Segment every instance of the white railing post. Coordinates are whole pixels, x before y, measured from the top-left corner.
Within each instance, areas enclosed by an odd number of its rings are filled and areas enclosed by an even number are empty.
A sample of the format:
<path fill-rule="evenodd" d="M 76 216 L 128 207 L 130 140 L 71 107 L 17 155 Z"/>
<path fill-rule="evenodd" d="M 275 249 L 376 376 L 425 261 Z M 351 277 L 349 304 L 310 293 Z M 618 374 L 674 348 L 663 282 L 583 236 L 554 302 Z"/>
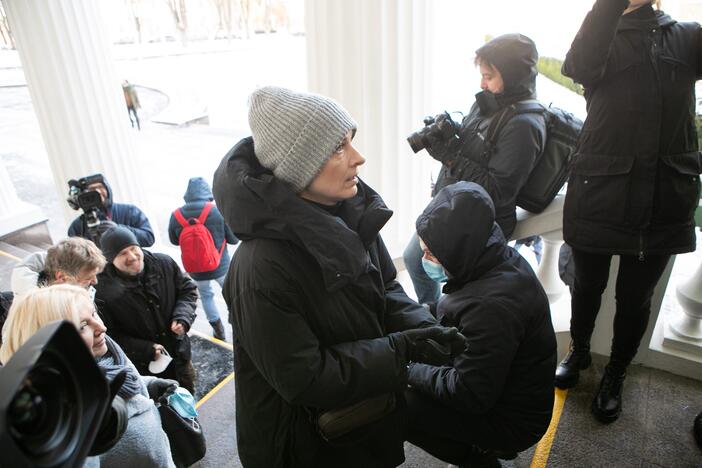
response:
<path fill-rule="evenodd" d="M 679 285 L 676 290 L 676 294 L 680 307 L 675 309 L 675 313 L 670 322 L 670 327 L 674 333 L 684 338 L 699 341 L 702 346 L 702 265 L 700 265 L 692 277 L 686 282 Z"/>
<path fill-rule="evenodd" d="M 527 212 L 521 209 L 517 209 L 517 224 L 511 238 L 517 240 L 536 235 L 541 236 L 543 243 L 543 253 L 541 261 L 536 271 L 537 275 L 552 305 L 568 290 L 560 278 L 558 271 L 558 263 L 560 247 L 563 243 L 562 222 L 564 195 L 558 195 L 554 200 L 542 213 L 536 214 Z"/>

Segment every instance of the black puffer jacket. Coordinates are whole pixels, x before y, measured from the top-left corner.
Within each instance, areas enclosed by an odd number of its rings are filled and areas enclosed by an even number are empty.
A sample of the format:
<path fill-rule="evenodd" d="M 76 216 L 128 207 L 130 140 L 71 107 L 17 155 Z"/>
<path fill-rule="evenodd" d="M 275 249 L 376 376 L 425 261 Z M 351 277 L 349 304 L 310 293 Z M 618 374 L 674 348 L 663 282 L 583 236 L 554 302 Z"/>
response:
<path fill-rule="evenodd" d="M 164 346 L 174 360 L 182 361 L 191 359 L 188 334 L 179 337 L 170 330 L 171 322 L 175 320 L 182 322 L 188 330 L 196 317 L 197 285 L 184 274 L 174 260 L 167 255 L 144 251 L 144 270 L 137 276 L 127 276 L 119 273 L 111 262 L 98 277 L 96 288 L 96 301 L 102 314 L 110 336 L 120 345 L 142 375 L 151 375 L 147 366 L 154 356 L 153 344 L 158 343 Z"/>
<path fill-rule="evenodd" d="M 543 151 L 546 138 L 546 125 L 543 115 L 531 113 L 518 115 L 512 118 L 501 131 L 491 156 L 486 159 L 484 139 L 489 124 L 505 107 L 520 101 L 535 99 L 536 66 L 538 55 L 534 43 L 521 34 L 508 34 L 494 39 L 476 51 L 478 55 L 485 58 L 500 71 L 504 82 L 504 92 L 497 95 L 484 91 L 476 95 L 476 102 L 462 121 L 459 131 L 460 142 L 458 159 L 450 168 L 443 166 L 439 175 L 434 194 L 446 186 L 460 180 L 478 183 L 487 190 L 495 204 L 496 218 L 506 237 L 510 238 L 516 223 L 516 198 L 527 179 L 538 158 Z"/>
<path fill-rule="evenodd" d="M 545 432 L 550 422 L 553 403 L 553 379 L 556 363 L 556 344 L 548 300 L 541 285 L 527 262 L 513 249 L 507 246 L 501 231 L 494 221 L 494 208 L 488 195 L 481 187 L 472 183 L 460 182 L 444 189 L 436 196 L 417 220 L 417 233 L 447 272 L 450 277 L 444 288 L 444 295 L 438 304 L 437 315 L 442 325 L 457 327 L 466 337 L 469 343 L 467 351 L 455 359 L 452 367 L 437 367 L 413 363 L 410 372 L 410 385 L 465 414 L 472 424 L 479 424 L 477 444 L 481 447 L 520 451 L 536 443 Z M 465 223 L 465 213 L 471 213 L 471 223 Z"/>
<path fill-rule="evenodd" d="M 699 25 L 695 23 L 679 23 L 648 5 L 622 16 L 628 0 L 598 0 L 588 14 L 567 55 L 562 72 L 584 86 L 588 112 L 568 186 L 564 212 L 564 238 L 574 248 L 595 252 L 634 255 L 678 253 L 695 250 L 693 214 L 698 200 L 701 168 L 694 117 L 695 99 L 694 84 L 702 75 L 702 50 Z"/>
<path fill-rule="evenodd" d="M 395 466 L 403 461 L 404 404 L 401 395 L 407 383 L 406 364 L 385 334 L 436 323 L 426 310 L 409 299 L 395 279 L 396 271 L 378 232 L 392 215 L 378 195 L 361 181 L 357 196 L 339 204 L 334 214 L 300 198 L 286 185 L 261 166 L 255 156 L 252 138 L 245 138 L 226 155 L 215 174 L 213 189 L 216 202 L 232 230 L 242 241 L 232 261 L 224 290 L 235 334 L 236 407 L 238 450 L 245 467 L 376 467 Z M 318 436 L 309 414 L 328 409 L 340 408 L 369 397 L 398 391 L 398 410 L 365 429 L 362 441 L 343 447 L 331 447 Z"/>

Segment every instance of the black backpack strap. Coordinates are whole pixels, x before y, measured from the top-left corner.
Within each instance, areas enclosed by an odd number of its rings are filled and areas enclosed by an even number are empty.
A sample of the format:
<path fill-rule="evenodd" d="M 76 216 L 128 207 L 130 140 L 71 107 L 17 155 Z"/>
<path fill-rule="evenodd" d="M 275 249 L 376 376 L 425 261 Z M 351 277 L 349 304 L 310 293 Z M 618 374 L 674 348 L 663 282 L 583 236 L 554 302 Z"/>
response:
<path fill-rule="evenodd" d="M 485 148 L 484 155 L 487 160 L 490 157 L 495 147 L 500 133 L 510 120 L 517 115 L 527 113 L 533 113 L 546 114 L 546 109 L 538 100 L 525 100 L 507 106 L 494 117 L 487 128 L 484 140 Z"/>

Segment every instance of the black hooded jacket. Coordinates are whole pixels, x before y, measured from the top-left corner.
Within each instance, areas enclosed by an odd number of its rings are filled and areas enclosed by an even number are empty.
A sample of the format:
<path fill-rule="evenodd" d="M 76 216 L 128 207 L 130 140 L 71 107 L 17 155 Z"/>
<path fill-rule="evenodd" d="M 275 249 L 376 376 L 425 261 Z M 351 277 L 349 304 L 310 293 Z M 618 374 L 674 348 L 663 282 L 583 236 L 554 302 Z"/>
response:
<path fill-rule="evenodd" d="M 416 225 L 418 235 L 450 276 L 437 309 L 437 317 L 443 326 L 456 326 L 466 337 L 469 344 L 466 352 L 455 359 L 452 367 L 436 367 L 423 364 L 412 364 L 409 383 L 418 390 L 434 397 L 459 412 L 466 413 L 466 419 L 481 426 L 473 431 L 478 435 L 479 447 L 521 451 L 537 442 L 545 432 L 550 422 L 553 403 L 553 377 L 556 365 L 556 342 L 550 315 L 549 302 L 539 281 L 526 261 L 513 249 L 507 245 L 499 227 L 494 221 L 494 208 L 488 194 L 479 186 L 473 183 L 459 182 L 440 191 L 418 219 Z M 464 221 L 470 212 L 470 224 Z"/>
<path fill-rule="evenodd" d="M 588 112 L 575 158 L 564 205 L 564 238 L 572 247 L 591 252 L 635 255 L 679 253 L 694 250 L 695 242 L 693 215 L 698 202 L 701 166 L 695 123 L 695 80 L 702 78 L 702 49 L 700 26 L 695 23 L 679 23 L 648 5 L 622 16 L 628 0 L 598 0 L 586 17 L 570 48 L 563 66 L 563 73 L 584 86 Z"/>
<path fill-rule="evenodd" d="M 134 233 L 141 247 L 149 247 L 153 245 L 155 240 L 153 230 L 147 217 L 139 208 L 132 204 L 114 203 L 112 197 L 112 190 L 106 179 L 100 174 L 103 178 L 102 184 L 108 193 L 104 203 L 105 207 L 105 211 L 100 211 L 98 217 L 102 220 L 109 220 L 117 224 L 125 227 Z M 92 240 L 85 219 L 85 215 L 81 215 L 73 220 L 68 230 L 68 237 L 76 236 Z"/>
<path fill-rule="evenodd" d="M 407 364 L 386 336 L 390 332 L 435 324 L 434 318 L 423 308 L 409 299 L 395 279 L 396 271 L 378 232 L 392 215 L 376 192 L 360 181 L 357 196 L 339 203 L 332 213 L 299 197 L 290 187 L 260 165 L 255 155 L 252 138 L 244 138 L 226 155 L 214 176 L 213 192 L 218 206 L 234 234 L 242 241 L 232 260 L 224 289 L 235 336 L 237 432 L 239 455 L 245 467 L 370 467 L 395 466 L 403 461 L 403 402 L 401 394 L 407 383 Z M 342 447 L 332 447 L 318 436 L 310 416 L 324 410 L 341 408 L 370 397 L 397 391 L 398 410 L 363 430 L 362 441 Z"/>
<path fill-rule="evenodd" d="M 492 40 L 476 51 L 477 56 L 494 65 L 501 73 L 504 84 L 504 92 L 496 95 L 486 91 L 478 93 L 474 104 L 462 121 L 459 131 L 460 143 L 455 150 L 459 156 L 451 167 L 443 166 L 437 181 L 434 193 L 446 186 L 460 180 L 478 183 L 489 193 L 495 205 L 496 219 L 506 236 L 510 238 L 516 223 L 516 198 L 527 179 L 538 158 L 543 151 L 546 138 L 546 124 L 543 115 L 530 113 L 517 115 L 510 120 L 499 134 L 494 150 L 488 159 L 485 155 L 484 137 L 490 122 L 505 107 L 521 101 L 535 99 L 536 95 L 535 89 L 538 55 L 535 45 L 529 38 L 519 34 L 507 34 Z"/>

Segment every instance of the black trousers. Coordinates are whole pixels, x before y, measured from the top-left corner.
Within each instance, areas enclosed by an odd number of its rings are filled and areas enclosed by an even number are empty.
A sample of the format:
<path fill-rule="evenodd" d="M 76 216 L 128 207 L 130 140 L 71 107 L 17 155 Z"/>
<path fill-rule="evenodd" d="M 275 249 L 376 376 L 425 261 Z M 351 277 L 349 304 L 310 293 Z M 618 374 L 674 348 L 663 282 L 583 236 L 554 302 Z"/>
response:
<path fill-rule="evenodd" d="M 621 255 L 616 284 L 616 310 L 614 319 L 612 347 L 610 359 L 626 366 L 633 360 L 648 324 L 652 297 L 655 288 L 670 259 L 670 255 L 648 255 L 641 261 L 637 256 Z M 575 269 L 575 275 L 571 301 L 571 336 L 575 344 L 589 344 L 601 303 L 601 297 L 607 285 L 612 255 L 586 252 L 573 248 L 573 258 Z"/>

